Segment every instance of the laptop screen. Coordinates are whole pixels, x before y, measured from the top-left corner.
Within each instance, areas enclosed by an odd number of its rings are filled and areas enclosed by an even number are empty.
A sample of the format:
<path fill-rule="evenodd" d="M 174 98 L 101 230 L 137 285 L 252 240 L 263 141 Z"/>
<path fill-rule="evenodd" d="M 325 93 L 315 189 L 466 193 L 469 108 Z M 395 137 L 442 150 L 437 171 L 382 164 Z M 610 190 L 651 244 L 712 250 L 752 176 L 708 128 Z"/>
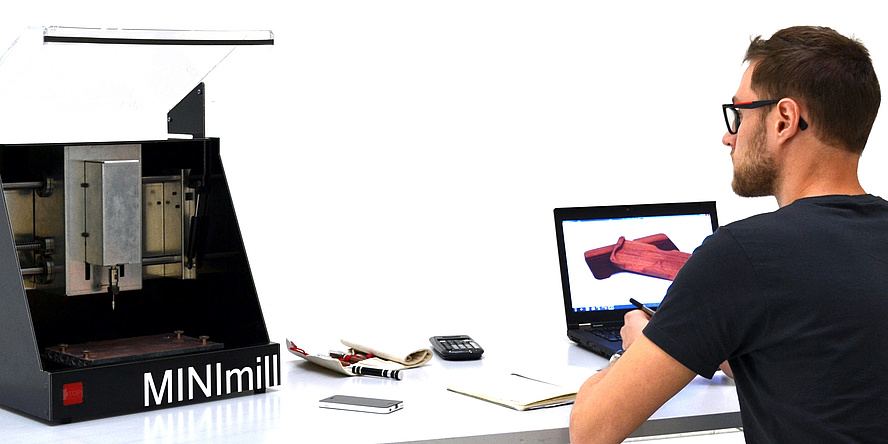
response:
<path fill-rule="evenodd" d="M 714 201 L 694 203 L 637 205 L 556 209 L 555 214 L 566 309 L 569 319 L 600 318 L 594 312 L 619 311 L 614 320 L 620 320 L 623 313 L 634 308 L 629 302 L 630 297 L 652 307 L 659 305 L 672 279 L 690 255 L 717 226 Z"/>

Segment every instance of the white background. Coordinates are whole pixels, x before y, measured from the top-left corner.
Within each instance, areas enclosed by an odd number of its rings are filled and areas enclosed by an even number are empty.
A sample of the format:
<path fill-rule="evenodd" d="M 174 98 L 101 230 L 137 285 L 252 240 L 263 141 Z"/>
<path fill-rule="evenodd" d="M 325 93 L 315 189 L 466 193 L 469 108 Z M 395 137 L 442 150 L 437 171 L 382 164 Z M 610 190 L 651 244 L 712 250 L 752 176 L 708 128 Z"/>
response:
<path fill-rule="evenodd" d="M 870 48 L 878 73 L 888 77 L 888 40 L 882 15 L 865 1 L 630 2 L 546 1 L 197 1 L 167 0 L 146 2 L 86 1 L 20 2 L 0 13 L 0 38 L 9 43 L 25 25 L 189 29 L 273 29 L 276 43 L 272 48 L 240 48 L 208 77 L 208 134 L 222 139 L 223 159 L 272 340 L 313 336 L 336 338 L 361 328 L 413 336 L 421 343 L 432 334 L 473 334 L 481 324 L 502 324 L 516 332 L 563 337 L 563 319 L 552 213 L 553 207 L 716 199 L 722 224 L 777 207 L 773 199 L 741 199 L 730 193 L 730 151 L 719 143 L 725 129 L 720 107 L 735 93 L 743 69 L 741 58 L 751 36 L 798 24 L 826 25 L 860 38 Z M 886 195 L 886 121 L 878 119 L 862 163 L 862 184 L 872 194 Z"/>

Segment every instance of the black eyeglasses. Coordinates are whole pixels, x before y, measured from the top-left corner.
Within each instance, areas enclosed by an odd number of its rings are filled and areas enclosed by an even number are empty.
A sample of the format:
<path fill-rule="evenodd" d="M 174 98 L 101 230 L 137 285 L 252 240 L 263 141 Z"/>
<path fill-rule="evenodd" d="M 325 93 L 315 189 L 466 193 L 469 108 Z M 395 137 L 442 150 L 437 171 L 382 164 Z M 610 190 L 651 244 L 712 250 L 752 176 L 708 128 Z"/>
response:
<path fill-rule="evenodd" d="M 739 103 L 727 104 L 722 104 L 724 116 L 728 131 L 732 135 L 737 133 L 742 120 L 742 116 L 738 111 L 738 109 L 752 109 L 779 103 L 779 100 L 760 100 L 762 101 L 743 102 Z M 800 116 L 799 123 L 799 128 L 803 130 L 807 129 L 808 125 Z"/>

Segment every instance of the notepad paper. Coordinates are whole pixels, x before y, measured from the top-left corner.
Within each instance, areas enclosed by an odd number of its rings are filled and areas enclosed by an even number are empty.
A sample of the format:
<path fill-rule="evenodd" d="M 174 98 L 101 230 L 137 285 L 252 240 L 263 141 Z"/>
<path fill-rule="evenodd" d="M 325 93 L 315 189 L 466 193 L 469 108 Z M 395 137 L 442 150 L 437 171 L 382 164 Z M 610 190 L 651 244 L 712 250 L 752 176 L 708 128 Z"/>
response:
<path fill-rule="evenodd" d="M 482 376 L 451 383 L 448 390 L 480 399 L 521 411 L 569 404 L 573 403 L 577 392 L 582 382 L 575 377 L 567 379 L 558 378 L 559 384 L 551 383 L 538 378 L 515 373 L 486 374 Z"/>

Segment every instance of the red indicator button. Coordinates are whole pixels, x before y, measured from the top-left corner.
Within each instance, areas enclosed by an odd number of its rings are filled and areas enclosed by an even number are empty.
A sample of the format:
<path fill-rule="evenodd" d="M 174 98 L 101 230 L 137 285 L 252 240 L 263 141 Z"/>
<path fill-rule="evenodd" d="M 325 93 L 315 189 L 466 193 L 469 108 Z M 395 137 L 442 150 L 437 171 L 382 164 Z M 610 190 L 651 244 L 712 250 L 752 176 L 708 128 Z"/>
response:
<path fill-rule="evenodd" d="M 63 384 L 63 405 L 65 406 L 77 404 L 81 404 L 83 401 L 83 385 L 82 382 Z"/>

